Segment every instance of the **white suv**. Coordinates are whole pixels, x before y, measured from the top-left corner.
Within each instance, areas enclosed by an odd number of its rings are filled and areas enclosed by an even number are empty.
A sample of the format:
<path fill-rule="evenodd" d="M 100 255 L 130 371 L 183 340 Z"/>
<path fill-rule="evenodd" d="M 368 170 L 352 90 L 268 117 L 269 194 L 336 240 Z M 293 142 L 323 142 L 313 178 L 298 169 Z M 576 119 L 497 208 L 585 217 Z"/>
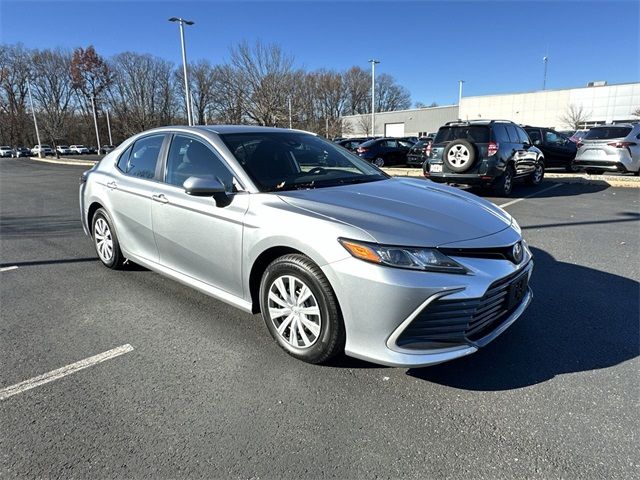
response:
<path fill-rule="evenodd" d="M 600 174 L 606 171 L 613 172 L 640 174 L 640 123 L 634 124 L 620 124 L 604 125 L 591 128 L 583 138 L 577 143 L 578 149 L 574 162 L 575 166 L 583 169 L 589 173 Z"/>
<path fill-rule="evenodd" d="M 12 157 L 13 155 L 13 149 L 9 146 L 0 146 L 0 157 Z"/>
<path fill-rule="evenodd" d="M 86 154 L 90 153 L 88 148 L 83 145 L 72 145 L 68 148 L 70 149 L 70 153 L 81 154 Z"/>

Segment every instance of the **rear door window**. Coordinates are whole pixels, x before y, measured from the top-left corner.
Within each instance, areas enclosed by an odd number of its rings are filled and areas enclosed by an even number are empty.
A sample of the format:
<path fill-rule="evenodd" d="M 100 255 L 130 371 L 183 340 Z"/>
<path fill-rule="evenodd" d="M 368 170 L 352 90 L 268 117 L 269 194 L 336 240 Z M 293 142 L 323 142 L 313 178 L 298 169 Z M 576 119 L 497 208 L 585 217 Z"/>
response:
<path fill-rule="evenodd" d="M 480 125 L 471 125 L 467 126 L 450 126 L 442 127 L 438 132 L 433 143 L 441 143 L 461 139 L 476 143 L 488 143 L 490 140 L 490 130 L 488 126 Z"/>
<path fill-rule="evenodd" d="M 627 136 L 631 131 L 633 127 L 613 126 L 604 126 L 600 127 L 594 127 L 588 131 L 584 137 L 585 140 L 594 140 L 607 139 L 622 138 Z"/>
<path fill-rule="evenodd" d="M 505 125 L 511 143 L 520 143 L 520 140 L 518 134 L 514 125 Z"/>
<path fill-rule="evenodd" d="M 142 138 L 136 141 L 132 147 L 129 155 L 122 166 L 119 161 L 119 167 L 125 174 L 136 177 L 148 179 L 152 179 L 155 177 L 156 165 L 165 135 L 153 135 Z"/>
<path fill-rule="evenodd" d="M 516 126 L 516 130 L 518 134 L 519 140 L 519 142 L 525 144 L 529 144 L 530 140 L 527 134 L 522 128 Z"/>

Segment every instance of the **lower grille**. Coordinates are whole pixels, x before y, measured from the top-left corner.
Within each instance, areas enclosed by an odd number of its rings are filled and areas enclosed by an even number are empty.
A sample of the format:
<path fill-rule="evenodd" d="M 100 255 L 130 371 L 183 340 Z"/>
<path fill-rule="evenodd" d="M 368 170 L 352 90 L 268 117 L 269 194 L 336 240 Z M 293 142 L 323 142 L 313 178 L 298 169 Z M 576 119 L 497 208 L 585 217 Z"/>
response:
<path fill-rule="evenodd" d="M 528 269 L 525 268 L 493 283 L 483 297 L 477 299 L 455 300 L 439 299 L 428 304 L 405 329 L 397 339 L 396 344 L 401 347 L 409 349 L 441 348 L 459 345 L 473 344 L 491 333 L 520 306 L 526 294 L 528 286 Z"/>

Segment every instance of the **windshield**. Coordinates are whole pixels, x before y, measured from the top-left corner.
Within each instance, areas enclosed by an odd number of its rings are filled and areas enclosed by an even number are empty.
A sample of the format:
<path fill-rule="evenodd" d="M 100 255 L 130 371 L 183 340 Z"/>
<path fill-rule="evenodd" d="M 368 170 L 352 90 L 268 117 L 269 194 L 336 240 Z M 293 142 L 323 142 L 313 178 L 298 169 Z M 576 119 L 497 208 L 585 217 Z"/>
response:
<path fill-rule="evenodd" d="M 611 126 L 607 127 L 595 127 L 589 130 L 583 138 L 586 140 L 592 140 L 607 139 L 622 138 L 627 136 L 631 132 L 632 128 L 624 126 Z"/>
<path fill-rule="evenodd" d="M 259 189 L 264 192 L 326 187 L 347 184 L 370 182 L 389 178 L 386 174 L 341 147 L 313 135 L 299 132 L 275 132 L 264 132 L 221 134 L 220 137 Z"/>
<path fill-rule="evenodd" d="M 460 139 L 467 140 L 474 143 L 488 143 L 490 140 L 490 130 L 488 126 L 466 125 L 460 126 L 448 126 L 440 128 L 434 140 L 434 143 L 442 143 Z"/>

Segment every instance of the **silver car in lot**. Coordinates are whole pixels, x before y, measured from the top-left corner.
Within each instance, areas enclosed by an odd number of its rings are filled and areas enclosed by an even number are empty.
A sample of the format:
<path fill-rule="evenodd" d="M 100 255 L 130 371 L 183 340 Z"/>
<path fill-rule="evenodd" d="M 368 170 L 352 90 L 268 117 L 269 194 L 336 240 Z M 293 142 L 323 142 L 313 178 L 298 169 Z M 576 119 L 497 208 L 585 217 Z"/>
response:
<path fill-rule="evenodd" d="M 592 127 L 579 142 L 574 165 L 591 173 L 615 172 L 640 174 L 640 123 L 635 124 L 617 124 Z"/>
<path fill-rule="evenodd" d="M 322 363 L 339 352 L 389 366 L 426 366 L 469 355 L 498 336 L 522 314 L 533 297 L 528 283 L 533 267 L 532 256 L 514 219 L 500 208 L 467 192 L 421 179 L 392 178 L 346 150 L 309 132 L 250 126 L 209 126 L 205 127 L 167 127 L 147 131 L 128 139 L 82 176 L 79 195 L 82 225 L 93 241 L 100 260 L 109 268 L 119 268 L 127 259 L 247 311 L 261 314 L 271 335 L 290 355 L 311 363 Z"/>

